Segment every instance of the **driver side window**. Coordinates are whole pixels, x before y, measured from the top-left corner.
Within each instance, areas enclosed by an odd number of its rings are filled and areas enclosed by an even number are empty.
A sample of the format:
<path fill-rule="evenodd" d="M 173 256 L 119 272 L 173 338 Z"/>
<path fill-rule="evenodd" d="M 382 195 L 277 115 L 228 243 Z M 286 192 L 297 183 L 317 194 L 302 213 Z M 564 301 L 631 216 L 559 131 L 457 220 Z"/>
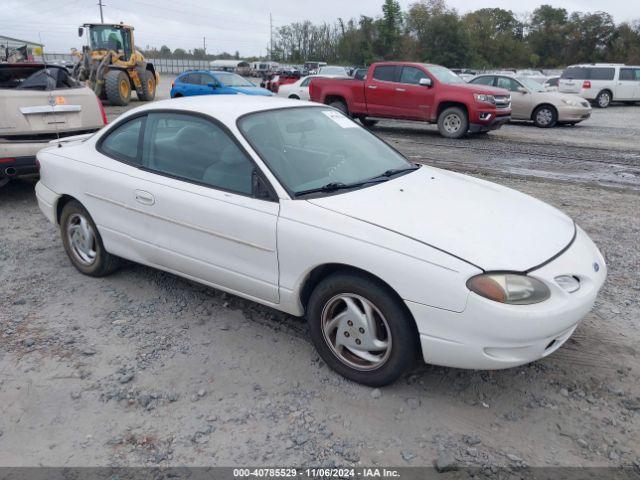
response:
<path fill-rule="evenodd" d="M 253 191 L 252 184 L 254 165 L 242 150 L 222 128 L 207 119 L 192 115 L 179 113 L 160 112 L 148 114 L 143 146 L 143 163 L 149 170 L 166 175 L 245 195 L 251 195 Z"/>

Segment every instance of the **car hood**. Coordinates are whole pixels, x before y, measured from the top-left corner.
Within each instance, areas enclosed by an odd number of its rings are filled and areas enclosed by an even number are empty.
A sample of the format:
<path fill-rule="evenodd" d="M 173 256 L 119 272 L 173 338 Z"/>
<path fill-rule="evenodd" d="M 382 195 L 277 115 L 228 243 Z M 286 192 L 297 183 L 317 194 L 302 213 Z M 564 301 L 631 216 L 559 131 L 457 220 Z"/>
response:
<path fill-rule="evenodd" d="M 374 186 L 340 194 L 307 200 L 312 204 L 386 229 L 439 249 L 487 271 L 505 270 L 512 271 L 527 271 L 547 261 L 570 244 L 575 236 L 575 224 L 569 217 L 556 209 L 538 200 L 514 190 L 468 176 L 425 166 L 416 171 Z"/>
<path fill-rule="evenodd" d="M 237 93 L 241 93 L 247 95 L 273 96 L 273 93 L 266 89 L 259 87 L 232 87 Z"/>

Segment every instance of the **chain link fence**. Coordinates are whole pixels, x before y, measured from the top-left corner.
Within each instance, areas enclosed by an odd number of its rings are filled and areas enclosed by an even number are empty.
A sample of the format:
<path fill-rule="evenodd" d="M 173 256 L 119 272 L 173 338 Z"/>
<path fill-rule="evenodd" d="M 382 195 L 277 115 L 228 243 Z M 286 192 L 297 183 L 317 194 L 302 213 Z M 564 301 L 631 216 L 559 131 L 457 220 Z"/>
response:
<path fill-rule="evenodd" d="M 147 58 L 147 60 L 153 64 L 157 72 L 161 74 L 178 74 L 188 70 L 209 69 L 209 60 L 180 59 L 172 58 Z M 45 60 L 50 63 L 75 64 L 78 58 L 70 54 L 52 53 L 45 53 Z"/>

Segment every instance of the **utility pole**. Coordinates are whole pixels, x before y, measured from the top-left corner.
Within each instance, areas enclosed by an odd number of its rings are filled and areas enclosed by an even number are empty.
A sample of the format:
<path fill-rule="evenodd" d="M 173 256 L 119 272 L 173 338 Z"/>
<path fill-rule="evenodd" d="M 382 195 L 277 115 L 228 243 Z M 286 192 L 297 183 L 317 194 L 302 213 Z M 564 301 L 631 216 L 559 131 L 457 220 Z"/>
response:
<path fill-rule="evenodd" d="M 270 45 L 269 60 L 272 61 L 273 59 L 273 24 L 272 15 L 271 12 L 269 16 L 270 18 Z"/>
<path fill-rule="evenodd" d="M 103 5 L 102 0 L 98 0 L 98 4 L 100 11 L 101 24 L 102 23 L 104 23 L 103 12 Z"/>
<path fill-rule="evenodd" d="M 205 56 L 206 54 L 206 36 L 204 36 L 203 39 L 203 52 Z"/>

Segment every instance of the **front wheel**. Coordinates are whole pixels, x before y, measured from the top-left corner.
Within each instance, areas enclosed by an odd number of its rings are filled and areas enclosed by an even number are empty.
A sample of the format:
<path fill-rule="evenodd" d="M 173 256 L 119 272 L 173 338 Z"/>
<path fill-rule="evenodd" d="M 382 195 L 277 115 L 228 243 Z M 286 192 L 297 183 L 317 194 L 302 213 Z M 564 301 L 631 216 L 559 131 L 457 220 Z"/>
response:
<path fill-rule="evenodd" d="M 119 70 L 111 70 L 106 74 L 105 83 L 106 97 L 111 104 L 117 106 L 127 106 L 130 100 L 131 88 L 129 77 L 126 72 Z"/>
<path fill-rule="evenodd" d="M 548 105 L 544 105 L 539 107 L 534 111 L 533 116 L 533 120 L 536 127 L 543 128 L 549 128 L 555 126 L 557 122 L 558 116 L 557 111 L 552 107 Z"/>
<path fill-rule="evenodd" d="M 365 275 L 354 273 L 337 273 L 323 280 L 314 290 L 308 304 L 307 315 L 312 340 L 318 352 L 328 366 L 343 376 L 358 383 L 376 387 L 387 385 L 394 382 L 410 367 L 418 352 L 418 335 L 412 318 L 400 300 L 382 284 Z"/>
<path fill-rule="evenodd" d="M 458 139 L 463 137 L 468 132 L 469 124 L 467 113 L 462 108 L 456 107 L 451 107 L 444 110 L 438 117 L 438 130 L 441 135 L 448 138 Z"/>
<path fill-rule="evenodd" d="M 77 270 L 86 275 L 96 277 L 106 276 L 116 270 L 119 265 L 119 258 L 110 254 L 105 250 L 102 240 L 95 224 L 91 217 L 84 207 L 78 201 L 70 201 L 63 209 L 60 221 L 60 227 L 64 248 L 73 265 Z"/>

